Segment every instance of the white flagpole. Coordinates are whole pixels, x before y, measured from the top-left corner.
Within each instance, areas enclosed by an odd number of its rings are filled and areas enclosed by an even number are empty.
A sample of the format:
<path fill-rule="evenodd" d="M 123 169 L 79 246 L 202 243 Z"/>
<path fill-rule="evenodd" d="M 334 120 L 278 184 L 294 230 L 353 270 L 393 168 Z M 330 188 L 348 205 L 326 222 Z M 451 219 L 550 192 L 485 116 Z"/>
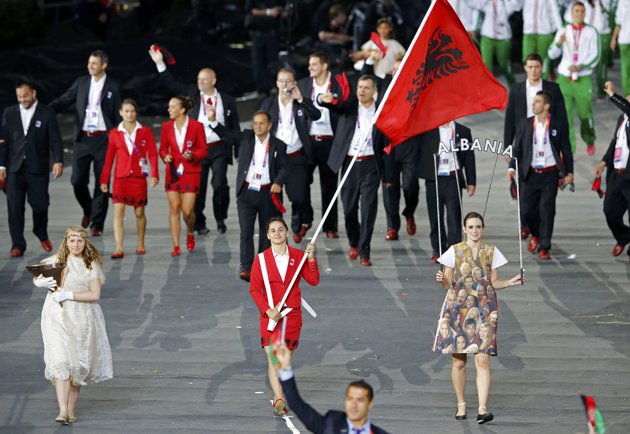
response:
<path fill-rule="evenodd" d="M 360 137 L 361 146 L 358 152 L 354 155 L 337 187 L 332 199 L 327 208 L 312 238 L 311 243 L 315 244 L 318 236 L 322 229 L 324 223 L 339 195 L 340 191 L 346 180 L 359 154 L 364 148 L 375 124 L 392 89 L 409 56 L 411 51 L 410 47 L 414 46 L 426 22 L 434 7 L 436 0 L 432 0 L 432 3 L 424 17 L 422 22 L 405 54 L 397 71 L 382 99 L 375 113 L 374 117 L 368 127 L 365 136 Z M 303 255 L 299 265 L 286 290 L 283 297 L 275 308 L 280 311 L 289 295 L 305 261 L 307 256 Z M 269 318 L 267 330 L 271 331 L 274 330 L 277 323 Z"/>
<path fill-rule="evenodd" d="M 520 232 L 522 225 L 521 219 L 520 194 L 519 169 L 519 163 L 518 158 L 514 158 L 515 162 L 515 180 L 517 192 L 517 217 L 518 225 L 517 232 L 519 248 L 519 261 L 521 280 L 521 285 L 525 284 L 524 283 L 524 274 L 523 261 L 522 244 L 522 240 L 520 236 Z"/>

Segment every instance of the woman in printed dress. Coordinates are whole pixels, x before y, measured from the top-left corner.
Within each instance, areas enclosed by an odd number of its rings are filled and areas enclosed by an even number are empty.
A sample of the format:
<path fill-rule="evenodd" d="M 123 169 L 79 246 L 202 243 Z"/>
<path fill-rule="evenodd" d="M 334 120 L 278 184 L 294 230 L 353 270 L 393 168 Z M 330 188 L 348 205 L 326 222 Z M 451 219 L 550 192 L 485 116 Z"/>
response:
<path fill-rule="evenodd" d="M 493 245 L 482 240 L 484 225 L 483 217 L 474 211 L 466 215 L 464 219 L 464 230 L 467 240 L 452 246 L 439 258 L 445 270 L 436 272 L 436 280 L 445 288 L 451 288 L 454 282 L 464 282 L 468 276 L 461 276 L 462 264 L 475 265 L 462 267 L 471 273 L 475 267 L 486 270 L 486 265 L 490 265 L 490 276 L 482 276 L 489 281 L 486 290 L 486 296 L 490 297 L 489 288 L 493 288 L 491 301 L 494 306 L 498 306 L 494 290 L 522 284 L 520 274 L 508 280 L 499 280 L 497 269 L 508 262 L 500 251 Z M 491 380 L 490 355 L 497 355 L 495 335 L 490 324 L 485 324 L 488 320 L 484 318 L 486 322 L 478 326 L 476 333 L 480 338 L 479 350 L 473 354 L 477 375 L 478 411 L 477 422 L 481 424 L 491 421 L 494 416 L 487 410 L 487 401 Z M 452 364 L 451 377 L 458 402 L 455 418 L 459 420 L 466 418 L 466 404 L 464 400 L 467 354 L 459 352 L 455 349 L 452 353 Z M 439 327 L 436 333 L 436 342 L 439 335 Z M 434 351 L 441 352 L 438 348 L 434 346 Z M 442 307 L 441 318 L 445 307 Z"/>

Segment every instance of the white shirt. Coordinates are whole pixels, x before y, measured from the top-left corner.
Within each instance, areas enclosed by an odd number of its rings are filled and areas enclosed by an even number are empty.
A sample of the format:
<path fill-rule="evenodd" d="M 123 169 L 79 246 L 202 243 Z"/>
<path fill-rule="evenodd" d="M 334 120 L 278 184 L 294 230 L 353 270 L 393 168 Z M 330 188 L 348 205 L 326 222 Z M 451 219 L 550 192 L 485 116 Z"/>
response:
<path fill-rule="evenodd" d="M 311 135 L 328 136 L 332 136 L 333 133 L 329 109 L 320 106 L 317 101 L 317 96 L 321 94 L 329 93 L 331 86 L 331 74 L 329 73 L 327 80 L 322 86 L 319 86 L 314 78 L 311 80 L 312 86 L 311 100 L 312 100 L 315 106 L 321 113 L 321 117 L 317 120 L 312 122 L 309 133 Z"/>
<path fill-rule="evenodd" d="M 128 151 L 131 156 L 134 151 L 134 146 L 136 139 L 136 132 L 143 126 L 136 120 L 136 125 L 130 136 L 124 127 L 124 123 L 120 122 L 117 129 L 123 133 L 125 141 Z"/>
<path fill-rule="evenodd" d="M 484 16 L 483 22 L 481 28 L 481 35 L 490 38 L 498 40 L 507 40 L 512 38 L 512 33 L 508 19 L 510 15 L 522 8 L 522 0 L 465 0 L 468 6 L 479 11 L 483 12 Z"/>
<path fill-rule="evenodd" d="M 543 90 L 542 78 L 537 85 L 530 84 L 529 80 L 526 80 L 526 93 L 527 115 L 528 118 L 533 116 L 532 106 L 533 104 L 534 98 L 537 92 Z"/>
<path fill-rule="evenodd" d="M 546 35 L 557 32 L 557 23 L 561 22 L 557 5 L 553 5 L 556 0 L 524 0 L 522 12 L 523 18 L 523 34 Z"/>
<path fill-rule="evenodd" d="M 393 39 L 383 39 L 382 41 L 387 49 L 385 57 L 379 60 L 374 63 L 374 75 L 381 78 L 385 78 L 386 75 L 392 71 L 398 54 L 405 53 L 404 47 L 397 41 Z M 375 50 L 379 48 L 377 46 L 373 41 L 369 40 L 361 46 L 361 50 Z M 361 67 L 363 66 L 363 62 L 356 62 L 361 63 Z"/>
<path fill-rule="evenodd" d="M 446 153 L 440 153 L 438 157 L 438 176 L 449 176 L 451 172 L 459 169 L 459 165 L 455 153 L 451 151 Z M 447 149 L 452 150 L 452 146 L 455 141 L 455 122 L 453 120 L 447 124 L 439 127 L 440 143 Z"/>
<path fill-rule="evenodd" d="M 372 135 L 371 133 L 367 139 L 363 137 L 367 142 L 360 153 L 359 150 L 363 144 L 361 139 L 365 134 L 366 130 L 371 124 L 375 114 L 376 106 L 373 101 L 369 108 L 365 108 L 360 102 L 358 106 L 358 114 L 354 132 L 349 150 L 347 156 L 353 156 L 358 153 L 360 157 L 374 155 L 374 152 L 372 139 Z"/>
<path fill-rule="evenodd" d="M 626 169 L 627 165 L 628 159 L 630 152 L 628 148 L 628 138 L 626 132 L 626 127 L 629 121 L 628 115 L 624 114 L 623 122 L 621 124 L 616 133 L 616 141 L 613 158 L 613 164 L 615 169 Z"/>
<path fill-rule="evenodd" d="M 574 29 L 570 23 L 557 32 L 553 42 L 549 48 L 548 54 L 551 59 L 556 59 L 562 55 L 562 59 L 558 67 L 558 73 L 566 77 L 571 77 L 570 66 L 575 65 L 582 66 L 583 69 L 575 73 L 580 77 L 592 74 L 599 59 L 599 34 L 595 28 L 587 24 L 583 26 L 582 30 Z M 563 33 L 566 37 L 565 42 L 559 47 L 557 43 Z M 573 60 L 576 53 L 577 61 Z"/>
<path fill-rule="evenodd" d="M 28 109 L 25 109 L 20 103 L 19 107 L 20 113 L 24 134 L 26 136 L 36 108 L 38 103 L 36 100 Z"/>
<path fill-rule="evenodd" d="M 532 136 L 532 143 L 533 145 L 531 167 L 540 169 L 556 165 L 556 161 L 552 152 L 548 128 L 545 128 L 547 122 L 539 122 L 537 118 L 535 118 L 535 130 Z"/>
<path fill-rule="evenodd" d="M 246 178 L 246 182 L 251 183 L 255 182 L 256 177 L 260 177 L 260 184 L 265 185 L 271 183 L 269 171 L 269 153 L 268 149 L 270 137 L 269 133 L 266 138 L 261 142 L 257 136 L 255 136 L 255 146 L 254 150 Z"/>
<path fill-rule="evenodd" d="M 451 246 L 438 260 L 441 264 L 447 267 L 454 269 L 456 264 L 455 257 L 454 246 Z M 507 259 L 505 257 L 495 245 L 494 249 L 493 258 L 491 266 L 491 270 L 497 269 L 502 266 L 508 263 Z"/>
<path fill-rule="evenodd" d="M 188 123 L 189 118 L 186 115 L 186 119 L 180 131 L 178 129 L 175 121 L 173 124 L 175 135 L 177 145 L 180 152 L 181 153 L 183 153 L 184 143 L 186 135 Z"/>
<path fill-rule="evenodd" d="M 91 79 L 90 88 L 88 98 L 88 103 L 86 109 L 86 115 L 84 120 L 83 129 L 85 131 L 105 131 L 107 130 L 102 113 L 101 106 L 101 102 L 104 96 L 103 93 L 103 89 L 106 79 L 106 74 L 97 82 L 93 76 Z M 92 119 L 90 113 L 94 113 L 94 118 L 98 118 L 97 122 L 91 123 L 97 119 Z"/>
<path fill-rule="evenodd" d="M 282 102 L 280 96 L 278 96 L 278 104 L 279 108 L 278 121 L 276 132 L 276 137 L 282 141 L 287 145 L 286 153 L 289 154 L 296 152 L 303 147 L 297 131 L 293 110 L 293 101 L 291 98 L 285 106 Z"/>
<path fill-rule="evenodd" d="M 206 143 L 221 141 L 221 139 L 213 130 L 218 124 L 225 125 L 225 114 L 223 102 L 219 92 L 215 89 L 213 95 L 207 95 L 200 91 L 200 108 L 198 116 L 198 121 L 204 125 L 204 131 L 206 139 Z M 215 121 L 211 122 L 208 120 L 206 106 L 205 102 L 210 99 L 215 110 L 216 117 Z"/>
<path fill-rule="evenodd" d="M 579 0 L 585 5 L 585 23 L 586 23 L 594 27 L 600 34 L 609 34 L 611 31 L 609 19 L 610 0 L 596 0 L 593 7 L 587 0 Z M 563 18 L 566 23 L 572 23 L 572 7 L 576 0 L 570 1 L 566 8 L 565 13 Z M 601 9 L 603 5 L 604 10 Z"/>
<path fill-rule="evenodd" d="M 284 282 L 289 262 L 289 258 L 288 247 L 286 247 L 284 252 L 277 254 L 272 250 L 276 266 L 281 277 Z"/>
<path fill-rule="evenodd" d="M 479 19 L 479 11 L 471 8 L 467 5 L 466 0 L 449 0 L 449 2 L 458 16 L 460 20 L 464 26 L 467 32 L 471 32 L 476 31 Z"/>
<path fill-rule="evenodd" d="M 630 0 L 618 0 L 615 17 L 615 24 L 621 28 L 618 35 L 618 44 L 630 44 Z"/>

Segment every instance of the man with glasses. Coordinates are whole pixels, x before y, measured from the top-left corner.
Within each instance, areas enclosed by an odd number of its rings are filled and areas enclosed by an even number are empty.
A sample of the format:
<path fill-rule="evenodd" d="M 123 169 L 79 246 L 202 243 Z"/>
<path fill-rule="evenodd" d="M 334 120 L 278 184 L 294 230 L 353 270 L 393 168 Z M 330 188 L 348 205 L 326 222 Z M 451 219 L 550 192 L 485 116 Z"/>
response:
<path fill-rule="evenodd" d="M 309 167 L 313 159 L 313 151 L 308 132 L 308 121 L 315 121 L 319 119 L 321 114 L 310 99 L 304 98 L 295 81 L 295 72 L 288 68 L 281 68 L 277 74 L 277 81 L 278 95 L 267 99 L 261 104 L 261 109 L 271 114 L 272 122 L 271 135 L 286 143 L 287 165 L 287 176 L 286 191 L 292 206 L 291 228 L 294 242 L 300 243 L 313 222 L 313 208 L 308 200 L 309 192 L 309 186 L 312 181 L 312 176 Z"/>

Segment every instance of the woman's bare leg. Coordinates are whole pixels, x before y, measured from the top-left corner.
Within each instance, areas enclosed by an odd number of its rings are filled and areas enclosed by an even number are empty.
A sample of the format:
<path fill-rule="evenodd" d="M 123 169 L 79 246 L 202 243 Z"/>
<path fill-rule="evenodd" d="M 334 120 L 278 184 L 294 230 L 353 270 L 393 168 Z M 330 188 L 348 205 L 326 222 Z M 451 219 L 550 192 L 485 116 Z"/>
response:
<path fill-rule="evenodd" d="M 59 410 L 59 414 L 63 416 L 68 416 L 68 403 L 70 391 L 70 380 L 65 380 L 55 379 L 55 386 L 56 394 L 58 402 Z"/>
<path fill-rule="evenodd" d="M 465 397 L 466 369 L 467 354 L 452 354 L 452 362 L 451 377 L 456 396 L 458 406 L 457 407 L 457 415 L 462 416 L 466 414 Z"/>
<path fill-rule="evenodd" d="M 182 193 L 182 211 L 185 222 L 187 226 L 187 233 L 190 234 L 194 233 L 194 225 L 196 218 L 196 216 L 194 212 L 194 208 L 197 194 L 193 193 Z"/>
<path fill-rule="evenodd" d="M 75 416 L 75 410 L 79 395 L 80 391 L 80 387 L 78 384 L 77 386 L 70 384 L 70 388 L 67 407 L 67 415 L 70 419 Z"/>
<path fill-rule="evenodd" d="M 137 234 L 137 250 L 144 251 L 145 249 L 144 243 L 146 227 L 147 222 L 146 217 L 144 210 L 145 210 L 144 206 L 139 206 L 134 209 L 136 218 Z"/>
<path fill-rule="evenodd" d="M 487 413 L 487 408 L 486 408 L 491 380 L 491 372 L 490 368 L 491 366 L 490 355 L 481 353 L 475 354 L 476 379 L 478 398 L 479 414 L 483 414 Z"/>
<path fill-rule="evenodd" d="M 169 204 L 169 227 L 173 244 L 175 246 L 179 246 L 180 230 L 180 215 L 182 208 L 182 203 L 181 194 L 178 192 L 168 191 L 167 196 Z"/>
<path fill-rule="evenodd" d="M 124 218 L 126 205 L 122 203 L 114 203 L 114 217 L 113 221 L 114 235 L 116 246 L 115 253 L 123 253 L 124 225 Z"/>

